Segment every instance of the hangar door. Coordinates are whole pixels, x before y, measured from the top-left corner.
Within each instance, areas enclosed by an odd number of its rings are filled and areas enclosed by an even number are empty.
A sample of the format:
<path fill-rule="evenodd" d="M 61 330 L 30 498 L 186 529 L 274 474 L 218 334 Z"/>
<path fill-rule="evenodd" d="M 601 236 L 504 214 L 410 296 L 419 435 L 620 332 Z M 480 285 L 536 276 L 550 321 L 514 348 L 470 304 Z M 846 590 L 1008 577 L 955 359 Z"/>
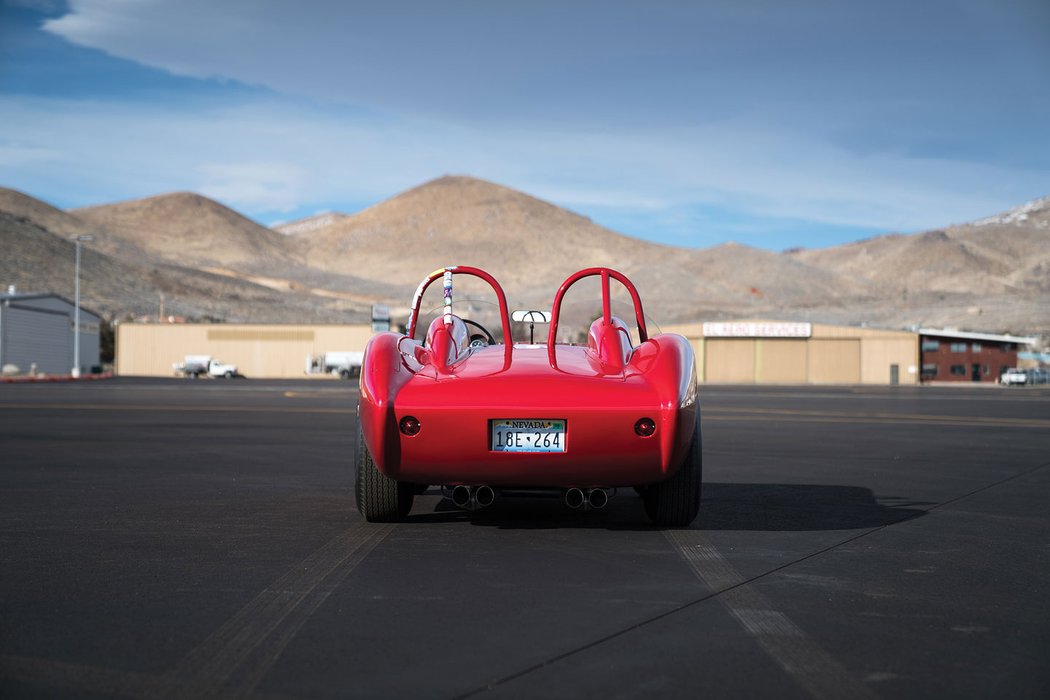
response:
<path fill-rule="evenodd" d="M 704 381 L 713 382 L 753 383 L 755 379 L 755 341 L 751 339 L 707 339 L 705 344 L 704 363 L 705 367 Z"/>
<path fill-rule="evenodd" d="M 757 341 L 757 372 L 756 381 L 767 383 L 780 383 L 803 384 L 808 382 L 807 341 L 803 339 L 762 339 Z"/>
<path fill-rule="evenodd" d="M 835 383 L 839 384 L 860 383 L 861 379 L 860 339 L 813 339 L 809 341 L 808 354 L 809 382 L 819 384 Z"/>

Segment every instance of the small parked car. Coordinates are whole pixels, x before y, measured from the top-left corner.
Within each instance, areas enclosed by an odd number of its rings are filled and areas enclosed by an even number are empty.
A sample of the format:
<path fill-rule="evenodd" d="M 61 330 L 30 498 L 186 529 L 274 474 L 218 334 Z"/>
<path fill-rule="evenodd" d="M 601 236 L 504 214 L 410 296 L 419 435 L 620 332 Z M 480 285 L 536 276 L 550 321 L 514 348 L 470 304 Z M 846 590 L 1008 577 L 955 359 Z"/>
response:
<path fill-rule="evenodd" d="M 1005 385 L 1025 385 L 1031 383 L 1029 375 L 1026 370 L 1018 368 L 1009 368 L 1000 376 L 1000 384 Z"/>

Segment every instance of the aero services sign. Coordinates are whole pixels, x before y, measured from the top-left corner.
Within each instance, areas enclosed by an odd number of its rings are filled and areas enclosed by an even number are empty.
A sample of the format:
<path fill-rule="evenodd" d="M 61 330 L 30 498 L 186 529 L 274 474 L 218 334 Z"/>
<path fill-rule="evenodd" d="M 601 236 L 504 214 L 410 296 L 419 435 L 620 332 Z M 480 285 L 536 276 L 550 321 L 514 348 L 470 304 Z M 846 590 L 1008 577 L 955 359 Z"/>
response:
<path fill-rule="evenodd" d="M 747 338 L 809 338 L 812 334 L 812 327 L 810 323 L 802 322 L 704 322 L 703 327 L 703 336 L 708 337 Z"/>

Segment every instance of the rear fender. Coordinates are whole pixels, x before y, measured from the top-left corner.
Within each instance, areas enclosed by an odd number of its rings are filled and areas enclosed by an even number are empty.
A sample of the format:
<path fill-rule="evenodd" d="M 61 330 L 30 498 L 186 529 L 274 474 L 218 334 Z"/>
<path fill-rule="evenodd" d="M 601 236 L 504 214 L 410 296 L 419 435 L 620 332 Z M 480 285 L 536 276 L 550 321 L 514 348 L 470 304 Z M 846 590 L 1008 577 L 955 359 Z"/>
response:
<path fill-rule="evenodd" d="M 644 375 L 659 397 L 659 438 L 662 461 L 666 468 L 666 477 L 672 476 L 683 463 L 690 447 L 697 421 L 699 406 L 697 390 L 697 377 L 694 352 L 688 340 L 678 334 L 660 334 L 637 346 L 624 374 L 628 380 L 633 376 Z"/>
<path fill-rule="evenodd" d="M 366 346 L 360 378 L 360 395 L 359 412 L 362 437 L 378 469 L 385 474 L 395 478 L 400 465 L 400 441 L 394 407 L 397 395 L 414 375 L 399 348 L 399 342 L 405 337 L 392 332 L 384 332 L 373 336 Z"/>

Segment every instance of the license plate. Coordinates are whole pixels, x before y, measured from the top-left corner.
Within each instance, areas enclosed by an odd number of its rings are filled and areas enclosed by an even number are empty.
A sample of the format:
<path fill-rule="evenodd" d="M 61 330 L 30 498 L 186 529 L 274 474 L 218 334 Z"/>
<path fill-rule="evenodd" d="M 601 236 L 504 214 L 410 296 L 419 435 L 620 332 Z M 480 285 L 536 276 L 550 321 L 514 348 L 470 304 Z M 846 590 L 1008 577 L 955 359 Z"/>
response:
<path fill-rule="evenodd" d="M 490 450 L 500 452 L 520 452 L 543 453 L 566 452 L 566 421 L 551 419 L 501 419 L 490 421 Z"/>

